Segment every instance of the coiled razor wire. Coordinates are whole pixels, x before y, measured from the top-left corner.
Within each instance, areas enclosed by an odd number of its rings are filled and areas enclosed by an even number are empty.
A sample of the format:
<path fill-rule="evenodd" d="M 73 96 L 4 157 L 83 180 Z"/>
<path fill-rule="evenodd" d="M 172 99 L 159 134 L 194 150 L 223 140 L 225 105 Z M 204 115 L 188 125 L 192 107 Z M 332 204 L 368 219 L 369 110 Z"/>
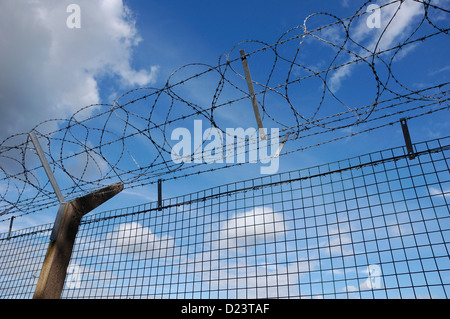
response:
<path fill-rule="evenodd" d="M 444 2 L 394 0 L 379 6 L 380 12 L 388 11 L 393 13 L 383 29 L 375 30 L 377 37 L 368 43 L 358 31 L 372 13 L 365 11 L 371 1 L 365 2 L 352 16 L 342 19 L 330 13 L 319 12 L 306 17 L 304 23 L 283 33 L 274 43 L 251 40 L 243 41 L 219 58 L 217 65 L 199 63 L 187 64 L 174 71 L 162 88 L 140 87 L 124 93 L 111 104 L 98 104 L 85 106 L 67 119 L 53 119 L 40 123 L 33 129 L 44 147 L 49 162 L 67 197 L 119 181 L 130 188 L 153 184 L 159 179 L 168 180 L 216 171 L 246 163 L 227 163 L 205 166 L 205 162 L 174 163 L 170 155 L 174 143 L 171 138 L 173 128 L 191 126 L 194 120 L 200 120 L 226 134 L 227 114 L 238 118 L 242 109 L 249 109 L 249 97 L 239 51 L 244 49 L 251 66 L 256 95 L 265 126 L 280 128 L 280 138 L 286 137 L 291 148 L 284 149 L 280 156 L 294 153 L 393 125 L 401 117 L 412 119 L 449 109 L 449 82 L 430 82 L 428 86 L 417 89 L 401 80 L 394 70 L 407 50 L 434 40 L 446 41 L 448 34 L 449 9 L 442 6 Z M 27 133 L 11 135 L 0 143 L 0 215 L 6 220 L 8 215 L 19 216 L 37 212 L 56 205 L 57 200 L 34 153 L 33 147 Z M 386 39 L 396 17 L 406 4 L 421 5 L 421 15 L 399 43 L 386 45 Z M 355 69 L 365 70 L 363 81 L 370 84 L 371 91 L 360 94 L 358 102 L 347 103 L 340 94 L 336 79 L 344 78 Z M 315 61 L 309 48 L 318 45 L 328 60 Z"/>

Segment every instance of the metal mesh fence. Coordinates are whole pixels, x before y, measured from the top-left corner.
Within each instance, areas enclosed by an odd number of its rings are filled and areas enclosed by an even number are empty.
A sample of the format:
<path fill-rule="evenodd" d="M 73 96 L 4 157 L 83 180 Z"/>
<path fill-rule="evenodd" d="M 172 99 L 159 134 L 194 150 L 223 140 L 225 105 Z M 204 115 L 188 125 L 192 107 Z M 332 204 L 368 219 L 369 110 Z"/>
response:
<path fill-rule="evenodd" d="M 156 202 L 87 216 L 83 220 L 77 238 L 62 298 L 448 298 L 450 291 L 450 264 L 449 255 L 450 233 L 450 156 L 450 137 L 415 144 L 416 159 L 410 160 L 404 147 L 395 148 L 328 164 L 229 184 L 186 195 L 163 200 L 161 208 Z M 46 251 L 51 224 L 0 235 L 0 298 L 31 298 Z"/>

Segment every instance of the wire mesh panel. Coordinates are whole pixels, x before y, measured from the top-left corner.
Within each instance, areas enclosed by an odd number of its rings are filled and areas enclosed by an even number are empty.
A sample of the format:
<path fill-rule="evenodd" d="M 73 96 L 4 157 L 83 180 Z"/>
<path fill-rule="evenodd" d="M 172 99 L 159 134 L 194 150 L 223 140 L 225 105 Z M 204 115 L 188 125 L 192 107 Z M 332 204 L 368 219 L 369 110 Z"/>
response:
<path fill-rule="evenodd" d="M 161 207 L 154 203 L 86 216 L 79 231 L 63 293 L 63 298 L 448 298 L 450 291 L 450 265 L 449 254 L 450 232 L 450 179 L 449 162 L 450 138 L 415 144 L 416 157 L 412 161 L 403 147 L 387 150 L 315 167 L 224 185 L 199 192 L 164 200 Z M 0 237 L 0 281 L 2 298 L 26 298 L 32 296 L 34 279 L 29 276 L 40 269 L 49 235 L 37 234 L 24 234 L 15 238 Z"/>
<path fill-rule="evenodd" d="M 5 233 L 0 235 L 0 298 L 28 298 L 32 297 L 39 277 L 41 267 L 44 260 L 48 245 L 48 240 L 51 229 L 51 225 L 42 225 L 42 226 L 15 231 L 10 234 Z"/>

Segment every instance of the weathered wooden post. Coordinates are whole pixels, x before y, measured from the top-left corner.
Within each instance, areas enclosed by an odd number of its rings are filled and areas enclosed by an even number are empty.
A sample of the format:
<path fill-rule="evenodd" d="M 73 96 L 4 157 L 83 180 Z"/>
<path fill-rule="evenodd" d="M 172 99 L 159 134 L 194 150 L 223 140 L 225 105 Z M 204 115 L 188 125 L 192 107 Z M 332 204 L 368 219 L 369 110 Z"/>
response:
<path fill-rule="evenodd" d="M 61 222 L 57 233 L 56 240 L 50 242 L 42 268 L 33 298 L 36 299 L 59 299 L 61 295 L 67 273 L 67 269 L 69 265 L 73 248 L 80 223 L 82 217 L 120 192 L 123 188 L 123 183 L 117 183 L 96 191 L 84 196 L 68 202 L 65 206 Z"/>

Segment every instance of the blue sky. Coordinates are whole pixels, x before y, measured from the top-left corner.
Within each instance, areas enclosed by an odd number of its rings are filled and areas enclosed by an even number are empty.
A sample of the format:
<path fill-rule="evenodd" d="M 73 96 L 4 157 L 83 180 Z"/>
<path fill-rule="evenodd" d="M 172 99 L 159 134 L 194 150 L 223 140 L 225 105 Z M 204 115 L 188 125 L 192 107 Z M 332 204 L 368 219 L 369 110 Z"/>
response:
<path fill-rule="evenodd" d="M 230 58 L 237 58 L 242 47 L 248 52 L 261 48 L 261 43 L 241 41 L 254 40 L 273 45 L 287 30 L 303 24 L 305 18 L 314 12 L 326 12 L 341 18 L 350 17 L 358 11 L 365 12 L 362 1 L 203 1 L 71 1 L 4 1 L 0 6 L 0 47 L 2 54 L 0 85 L 1 140 L 12 134 L 26 132 L 43 120 L 54 118 L 67 118 L 84 106 L 94 103 L 112 104 L 122 94 L 138 87 L 162 88 L 175 70 L 190 63 L 200 63 L 216 67 L 220 57 L 230 53 Z M 337 137 L 360 132 L 390 121 L 395 121 L 404 115 L 399 115 L 311 137 L 288 140 L 282 151 L 289 153 L 280 157 L 279 172 L 296 170 L 402 145 L 404 141 L 399 123 L 316 147 L 308 147 Z M 396 54 L 391 67 L 395 80 L 389 77 L 384 62 L 389 62 L 393 52 L 383 55 L 383 61 L 376 61 L 378 76 L 389 83 L 379 101 L 393 99 L 396 93 L 403 94 L 449 81 L 450 66 L 446 53 L 450 48 L 450 41 L 441 35 L 408 45 Z M 420 26 L 424 8 L 412 1 L 405 2 L 395 19 L 388 22 L 398 5 L 386 6 L 381 17 L 382 29 L 369 29 L 366 24 L 366 15 L 352 23 L 351 35 L 355 41 L 367 48 L 388 49 L 410 37 L 414 39 L 436 32 L 426 21 Z M 374 98 L 377 88 L 372 69 L 362 62 L 331 71 L 327 82 L 330 86 L 318 115 L 323 117 L 347 111 L 346 105 L 354 108 L 370 105 Z M 334 62 L 336 48 L 325 42 L 340 43 L 346 38 L 338 25 L 313 34 L 325 41 L 309 37 L 303 41 L 295 65 L 290 72 L 291 79 L 324 70 L 330 66 L 352 62 L 354 55 L 343 52 Z M 228 183 L 260 176 L 260 162 L 164 182 L 163 187 L 164 199 Z M 289 96 L 298 113 L 311 117 L 322 97 L 323 85 L 316 76 L 290 86 Z M 413 142 L 448 136 L 450 121 L 447 110 L 413 119 L 408 122 Z M 194 79 L 174 89 L 175 93 L 205 109 L 210 107 L 219 78 L 212 72 Z M 255 127 L 250 99 L 244 99 L 216 111 L 215 119 L 221 127 Z M 152 184 L 143 187 L 129 188 L 95 211 L 132 206 L 157 200 L 156 185 Z M 145 138 L 139 137 L 128 143 L 122 169 L 136 169 L 136 165 L 151 161 L 155 151 Z M 291 127 L 296 123 L 289 108 L 276 92 L 271 91 L 265 97 L 264 103 L 267 111 L 275 120 Z M 251 55 L 248 59 L 253 80 L 264 84 L 272 70 L 273 58 L 269 50 Z M 53 222 L 57 207 L 18 218 L 13 225 L 15 229 L 30 227 Z M 79 3 L 81 10 L 81 29 L 68 29 L 65 24 L 68 14 L 65 9 L 69 3 Z M 279 60 L 270 84 L 273 88 L 285 81 L 290 64 Z M 433 97 L 427 97 L 422 101 L 408 101 L 395 108 L 373 113 L 368 119 L 394 111 L 434 102 Z M 177 81 L 205 70 L 206 66 L 191 66 L 178 71 L 170 80 Z M 152 119 L 162 122 L 168 111 L 169 100 L 163 97 L 158 102 Z M 321 14 L 308 19 L 307 27 L 313 29 L 335 21 L 333 17 Z M 279 48 L 280 55 L 291 57 L 295 55 L 300 39 L 288 42 Z M 154 99 L 150 98 L 128 107 L 135 114 L 144 116 Z M 217 103 L 223 103 L 243 95 L 226 85 Z M 432 21 L 442 28 L 448 28 L 448 19 L 444 13 L 430 10 Z M 119 118 L 126 114 L 119 112 L 109 120 L 108 129 L 117 133 L 124 127 Z M 247 90 L 245 82 L 230 69 L 227 74 L 243 91 Z M 194 122 L 190 119 L 168 126 L 166 134 L 179 126 L 192 129 Z M 139 90 L 121 98 L 121 102 L 141 96 L 152 90 Z M 79 173 L 83 163 L 68 160 L 65 167 Z M 445 102 L 404 114 L 409 116 L 444 106 Z M 170 116 L 183 115 L 187 108 L 177 102 Z M 365 49 L 349 42 L 345 48 L 363 56 Z M 105 153 L 112 162 L 123 149 L 106 149 Z M 122 232 L 131 231 L 125 225 L 106 237 L 113 241 Z M 60 172 L 55 176 L 65 187 L 71 181 Z M 269 127 L 277 127 L 277 123 L 265 115 L 262 122 Z M 145 238 L 155 236 L 144 223 L 136 228 L 143 228 Z M 99 108 L 89 108 L 79 116 L 95 115 Z M 231 65 L 236 72 L 243 73 L 239 60 Z M 141 128 L 146 122 L 134 116 L 132 122 Z M 0 224 L 0 232 L 7 231 L 9 224 L 6 220 Z M 87 146 L 94 147 L 98 136 L 94 133 Z M 285 35 L 285 39 L 302 33 L 297 29 Z M 64 150 L 69 154 L 77 150 L 70 143 Z M 450 4 L 448 0 L 435 2 L 448 9 Z M 85 132 L 81 128 L 75 132 L 82 140 Z M 201 168 L 220 167 L 220 164 L 205 165 Z M 92 121 L 92 125 L 102 126 L 103 122 Z M 439 94 L 435 88 L 426 94 Z M 373 1 L 381 6 L 388 1 Z M 255 84 L 256 91 L 260 92 L 262 86 Z M 45 181 L 42 171 L 37 177 Z M 235 215 L 226 217 L 232 222 Z M 155 140 L 161 140 L 156 131 Z M 18 118 L 17 113 L 28 115 Z M 204 129 L 209 126 L 203 120 Z M 301 133 L 306 135 L 314 129 Z"/>

